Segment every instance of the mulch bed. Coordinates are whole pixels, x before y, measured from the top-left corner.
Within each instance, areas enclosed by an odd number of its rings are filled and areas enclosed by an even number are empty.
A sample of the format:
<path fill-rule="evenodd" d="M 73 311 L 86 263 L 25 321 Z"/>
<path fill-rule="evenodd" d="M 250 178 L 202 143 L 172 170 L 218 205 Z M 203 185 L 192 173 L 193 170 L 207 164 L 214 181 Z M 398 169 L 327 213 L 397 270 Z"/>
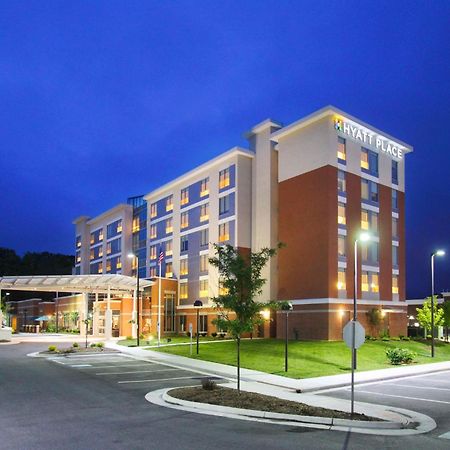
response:
<path fill-rule="evenodd" d="M 290 414 L 346 419 L 351 419 L 351 414 L 343 412 L 324 408 L 311 406 L 293 401 L 285 400 L 270 396 L 254 393 L 241 391 L 240 394 L 234 389 L 217 386 L 214 390 L 206 390 L 201 387 L 191 387 L 174 389 L 169 391 L 169 395 L 176 398 L 188 401 L 218 405 L 238 408 Z M 370 417 L 363 414 L 354 414 L 354 419 L 366 421 L 379 421 L 379 419 Z"/>
<path fill-rule="evenodd" d="M 58 348 L 58 350 L 52 352 L 47 350 L 40 352 L 40 354 L 51 355 L 77 354 L 82 353 L 119 353 L 117 350 L 94 347 L 93 348 L 89 347 L 88 348 L 80 347 L 76 348 L 72 347 L 67 347 L 65 348 Z"/>

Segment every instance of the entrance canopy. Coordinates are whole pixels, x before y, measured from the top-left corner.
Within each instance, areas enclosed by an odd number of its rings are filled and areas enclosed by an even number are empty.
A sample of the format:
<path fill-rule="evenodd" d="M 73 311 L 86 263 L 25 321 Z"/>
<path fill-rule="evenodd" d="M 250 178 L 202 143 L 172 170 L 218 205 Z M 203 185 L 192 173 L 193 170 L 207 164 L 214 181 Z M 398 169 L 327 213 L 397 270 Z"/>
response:
<path fill-rule="evenodd" d="M 136 290 L 136 278 L 123 275 L 113 274 L 108 275 L 53 275 L 43 276 L 39 275 L 33 276 L 8 276 L 0 277 L 0 290 L 11 290 L 53 292 L 84 293 L 119 294 L 127 294 Z M 149 280 L 139 279 L 139 290 L 141 291 L 155 283 Z"/>

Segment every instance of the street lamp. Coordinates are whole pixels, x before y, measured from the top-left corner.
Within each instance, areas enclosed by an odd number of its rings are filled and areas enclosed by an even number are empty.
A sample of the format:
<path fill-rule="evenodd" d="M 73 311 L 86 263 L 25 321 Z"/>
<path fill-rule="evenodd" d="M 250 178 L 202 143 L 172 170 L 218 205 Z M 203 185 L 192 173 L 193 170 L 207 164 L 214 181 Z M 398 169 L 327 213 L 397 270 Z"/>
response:
<path fill-rule="evenodd" d="M 137 324 L 137 347 L 139 347 L 140 343 L 140 304 L 139 283 L 139 264 L 137 255 L 134 254 L 134 253 L 130 253 L 126 256 L 131 259 L 135 258 L 136 260 L 136 289 L 137 311 L 136 318 Z"/>
<path fill-rule="evenodd" d="M 434 336 L 434 289 L 434 260 L 435 256 L 443 256 L 445 255 L 445 251 L 440 249 L 431 254 L 431 357 L 435 358 L 434 357 L 435 355 Z"/>
<path fill-rule="evenodd" d="M 286 312 L 285 321 L 285 372 L 289 371 L 288 370 L 288 322 L 289 312 L 293 310 L 293 306 L 291 302 L 287 302 L 282 305 L 281 309 Z"/>
<path fill-rule="evenodd" d="M 196 346 L 196 350 L 197 356 L 199 353 L 199 310 L 203 305 L 202 301 L 201 300 L 197 300 L 194 302 L 194 306 L 197 310 L 197 333 Z"/>

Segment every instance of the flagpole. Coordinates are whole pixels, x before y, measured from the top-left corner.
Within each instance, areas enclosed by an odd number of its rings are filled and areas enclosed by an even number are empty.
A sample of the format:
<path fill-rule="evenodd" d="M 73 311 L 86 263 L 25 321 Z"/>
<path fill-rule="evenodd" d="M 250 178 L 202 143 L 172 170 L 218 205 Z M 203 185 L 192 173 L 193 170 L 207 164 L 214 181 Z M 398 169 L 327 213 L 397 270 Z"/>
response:
<path fill-rule="evenodd" d="M 160 326 L 161 312 L 161 260 L 159 257 L 159 283 L 158 302 L 158 314 L 157 325 L 158 343 L 158 347 L 160 346 L 161 332 Z"/>

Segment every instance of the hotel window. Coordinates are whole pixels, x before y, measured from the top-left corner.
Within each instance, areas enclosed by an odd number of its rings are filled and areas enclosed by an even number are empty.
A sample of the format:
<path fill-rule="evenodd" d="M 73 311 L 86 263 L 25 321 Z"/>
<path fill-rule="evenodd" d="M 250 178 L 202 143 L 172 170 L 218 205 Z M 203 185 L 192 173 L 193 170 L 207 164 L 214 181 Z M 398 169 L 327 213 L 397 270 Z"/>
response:
<path fill-rule="evenodd" d="M 229 228 L 229 222 L 222 224 L 219 225 L 219 242 L 224 242 L 229 240 L 230 239 Z"/>
<path fill-rule="evenodd" d="M 90 260 L 96 259 L 95 258 L 94 249 L 90 249 Z"/>
<path fill-rule="evenodd" d="M 103 241 L 103 231 L 102 229 L 98 229 L 90 234 L 90 244 L 93 245 Z"/>
<path fill-rule="evenodd" d="M 209 244 L 209 230 L 207 229 L 200 231 L 200 246 L 203 247 L 208 246 Z"/>
<path fill-rule="evenodd" d="M 398 161 L 392 160 L 392 183 L 398 185 Z"/>
<path fill-rule="evenodd" d="M 133 217 L 132 228 L 132 232 L 134 233 L 139 231 L 140 229 L 140 224 L 139 217 L 137 216 L 135 217 Z"/>
<path fill-rule="evenodd" d="M 342 161 L 340 162 L 345 162 L 346 160 L 346 142 L 344 138 L 338 137 L 337 156 L 338 160 Z"/>
<path fill-rule="evenodd" d="M 150 247 L 150 260 L 156 260 L 157 256 L 157 250 L 156 245 L 154 245 Z"/>
<path fill-rule="evenodd" d="M 104 263 L 100 262 L 98 264 L 98 274 L 104 273 L 103 272 L 103 264 Z"/>
<path fill-rule="evenodd" d="M 219 296 L 223 296 L 227 295 L 229 291 L 228 290 L 223 284 L 222 281 L 219 281 Z"/>
<path fill-rule="evenodd" d="M 208 329 L 208 319 L 207 321 L 208 316 L 206 315 L 200 315 L 199 318 L 199 332 L 202 333 L 207 333 Z"/>
<path fill-rule="evenodd" d="M 208 255 L 200 255 L 200 272 L 207 272 L 208 270 Z"/>
<path fill-rule="evenodd" d="M 398 246 L 392 246 L 392 264 L 397 267 L 399 264 L 399 257 Z"/>
<path fill-rule="evenodd" d="M 166 198 L 166 212 L 172 211 L 173 209 L 173 195 L 170 195 L 170 196 Z"/>
<path fill-rule="evenodd" d="M 361 148 L 361 169 L 370 174 L 378 177 L 378 153 L 377 153 L 365 148 Z"/>
<path fill-rule="evenodd" d="M 156 266 L 152 266 L 151 268 L 150 266 L 149 274 L 150 278 L 153 278 L 157 276 L 157 273 Z"/>
<path fill-rule="evenodd" d="M 398 219 L 393 217 L 392 220 L 392 238 L 398 238 Z"/>
<path fill-rule="evenodd" d="M 185 315 L 180 315 L 179 318 L 179 331 L 182 332 L 186 332 L 187 324 L 187 316 Z M 181 299 L 181 296 L 180 297 Z"/>
<path fill-rule="evenodd" d="M 113 237 L 122 232 L 122 220 L 118 220 L 108 225 L 107 226 L 107 237 L 108 239 Z"/>
<path fill-rule="evenodd" d="M 378 213 L 377 213 L 373 211 L 364 210 L 364 208 L 361 212 L 361 228 L 364 230 L 368 230 L 372 232 L 373 233 L 377 233 L 378 231 Z"/>
<path fill-rule="evenodd" d="M 154 224 L 150 226 L 150 238 L 153 239 L 157 237 L 157 228 L 156 224 Z"/>
<path fill-rule="evenodd" d="M 340 170 L 338 170 L 338 192 L 341 193 L 345 193 L 346 191 L 346 175 L 344 171 Z"/>
<path fill-rule="evenodd" d="M 131 260 L 131 268 L 133 271 L 137 270 L 138 266 L 138 259 L 134 257 Z"/>
<path fill-rule="evenodd" d="M 226 187 L 230 185 L 230 169 L 228 168 L 219 172 L 219 189 L 225 188 Z"/>
<path fill-rule="evenodd" d="M 121 269 L 122 267 L 121 258 L 119 255 L 116 259 L 116 269 Z"/>
<path fill-rule="evenodd" d="M 76 239 L 76 248 L 80 248 L 82 244 L 81 243 L 81 236 L 77 236 Z"/>
<path fill-rule="evenodd" d="M 175 295 L 167 292 L 164 296 L 164 332 L 175 332 Z"/>
<path fill-rule="evenodd" d="M 208 296 L 208 280 L 200 280 L 200 284 L 199 295 L 200 298 L 207 298 Z"/>
<path fill-rule="evenodd" d="M 339 268 L 338 270 L 338 274 L 337 289 L 341 291 L 346 290 L 346 270 L 343 268 Z"/>
<path fill-rule="evenodd" d="M 181 276 L 186 275 L 188 275 L 188 259 L 186 258 L 180 260 L 180 274 Z"/>
<path fill-rule="evenodd" d="M 169 234 L 173 232 L 173 218 L 171 217 L 167 219 L 166 220 L 165 230 L 166 234 Z"/>
<path fill-rule="evenodd" d="M 345 225 L 346 223 L 346 208 L 344 203 L 338 202 L 338 216 L 337 220 L 339 225 Z"/>
<path fill-rule="evenodd" d="M 376 273 L 371 273 L 370 276 L 370 292 L 374 293 L 378 293 L 379 291 L 379 275 Z"/>
<path fill-rule="evenodd" d="M 119 238 L 108 242 L 107 245 L 107 255 L 113 254 L 121 252 L 121 238 Z"/>
<path fill-rule="evenodd" d="M 209 204 L 205 204 L 200 206 L 200 222 L 204 222 L 209 220 Z"/>
<path fill-rule="evenodd" d="M 230 196 L 228 195 L 225 196 L 219 198 L 219 215 L 222 215 L 230 211 Z"/>
<path fill-rule="evenodd" d="M 338 256 L 341 257 L 345 257 L 346 255 L 346 236 L 342 235 L 338 235 Z"/>
<path fill-rule="evenodd" d="M 208 195 L 209 195 L 209 178 L 206 178 L 201 181 L 200 190 L 200 197 L 204 197 Z"/>
<path fill-rule="evenodd" d="M 153 218 L 157 216 L 157 203 L 153 203 L 152 205 L 151 203 L 150 210 L 150 217 Z"/>
<path fill-rule="evenodd" d="M 399 279 L 398 275 L 393 275 L 392 278 L 392 294 L 399 294 Z"/>
<path fill-rule="evenodd" d="M 368 263 L 374 264 L 378 264 L 379 260 L 379 251 L 378 242 L 368 242 L 361 246 L 361 253 L 362 261 Z"/>
<path fill-rule="evenodd" d="M 392 189 L 392 209 L 394 210 L 398 210 L 398 191 L 394 189 Z"/>
<path fill-rule="evenodd" d="M 185 212 L 181 213 L 181 222 L 180 227 L 181 229 L 186 228 L 189 226 L 189 212 Z"/>
<path fill-rule="evenodd" d="M 180 250 L 181 252 L 188 251 L 188 237 L 186 236 L 182 236 L 180 239 Z"/>
<path fill-rule="evenodd" d="M 173 276 L 173 266 L 172 262 L 166 262 L 165 273 L 165 277 L 168 278 L 172 278 Z"/>
<path fill-rule="evenodd" d="M 165 247 L 165 255 L 168 256 L 172 256 L 173 254 L 173 241 L 171 240 L 167 241 L 166 240 Z"/>
<path fill-rule="evenodd" d="M 188 203 L 189 201 L 189 188 L 185 188 L 181 190 L 181 202 L 180 200 L 181 205 L 184 205 Z"/>
<path fill-rule="evenodd" d="M 361 275 L 361 288 L 362 292 L 369 292 L 369 272 L 365 271 L 363 271 Z"/>
<path fill-rule="evenodd" d="M 370 202 L 378 203 L 378 184 L 372 181 L 364 179 L 362 179 L 361 182 L 361 195 L 363 200 L 372 201 Z"/>
<path fill-rule="evenodd" d="M 188 297 L 188 283 L 180 283 L 180 287 L 179 298 L 182 299 L 187 299 Z"/>
<path fill-rule="evenodd" d="M 111 263 L 111 259 L 108 259 L 106 263 L 106 271 L 107 273 L 111 272 L 111 267 L 112 267 Z"/>
<path fill-rule="evenodd" d="M 76 263 L 80 263 L 81 261 L 81 253 L 80 251 L 76 251 L 76 259 L 75 257 Z"/>

